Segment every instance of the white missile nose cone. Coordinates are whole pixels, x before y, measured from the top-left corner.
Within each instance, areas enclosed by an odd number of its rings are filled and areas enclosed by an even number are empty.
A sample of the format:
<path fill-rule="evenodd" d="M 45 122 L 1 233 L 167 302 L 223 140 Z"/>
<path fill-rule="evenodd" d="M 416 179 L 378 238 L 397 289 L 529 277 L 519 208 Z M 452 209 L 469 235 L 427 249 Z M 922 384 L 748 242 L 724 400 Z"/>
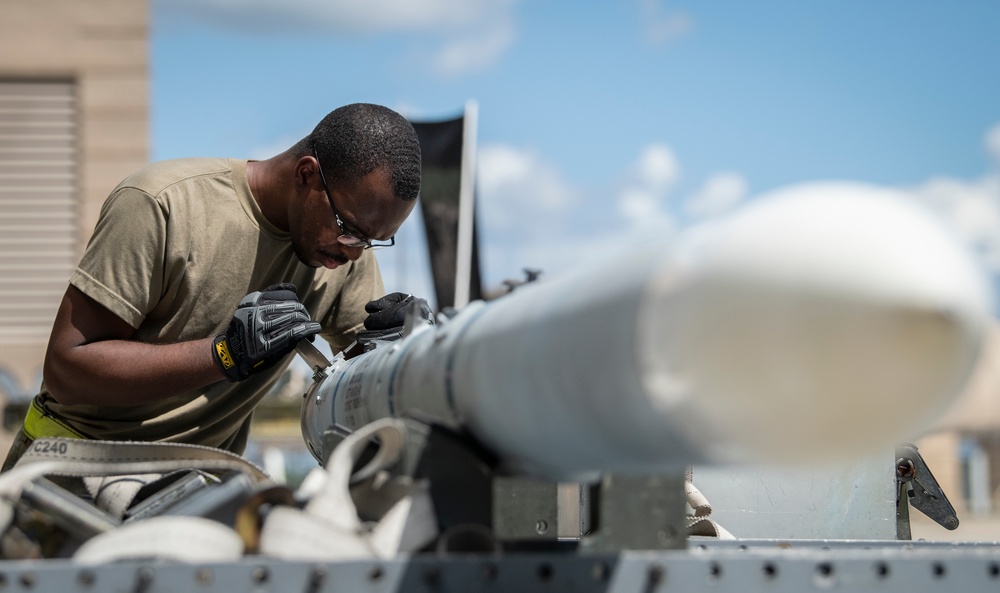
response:
<path fill-rule="evenodd" d="M 708 231 L 691 233 L 688 243 L 649 290 L 640 319 L 655 321 L 640 328 L 639 354 L 646 389 L 660 408 L 690 411 L 691 421 L 680 427 L 696 450 L 706 450 L 714 461 L 798 461 L 861 456 L 918 436 L 960 393 L 974 367 L 990 319 L 991 297 L 985 278 L 969 254 L 934 217 L 904 193 L 857 185 L 826 184 L 798 187 L 762 198 Z"/>

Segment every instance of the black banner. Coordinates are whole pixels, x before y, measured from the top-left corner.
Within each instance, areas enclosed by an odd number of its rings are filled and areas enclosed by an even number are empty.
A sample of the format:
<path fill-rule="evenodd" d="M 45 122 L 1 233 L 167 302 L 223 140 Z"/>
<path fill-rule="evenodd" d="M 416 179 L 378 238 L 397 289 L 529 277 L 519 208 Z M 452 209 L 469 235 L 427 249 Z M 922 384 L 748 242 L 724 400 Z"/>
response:
<path fill-rule="evenodd" d="M 456 119 L 439 122 L 412 122 L 420 140 L 422 155 L 422 178 L 419 198 L 425 229 L 438 309 L 454 306 L 457 262 L 459 203 L 463 146 L 464 116 Z M 478 230 L 474 219 L 472 241 L 469 296 L 470 301 L 482 298 L 478 245 Z"/>

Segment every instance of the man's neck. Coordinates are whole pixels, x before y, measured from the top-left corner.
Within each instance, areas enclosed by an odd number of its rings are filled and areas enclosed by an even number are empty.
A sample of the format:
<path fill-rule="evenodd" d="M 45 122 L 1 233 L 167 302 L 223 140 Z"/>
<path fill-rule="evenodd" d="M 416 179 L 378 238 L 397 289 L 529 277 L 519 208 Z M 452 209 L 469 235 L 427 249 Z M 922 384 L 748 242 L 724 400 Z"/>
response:
<path fill-rule="evenodd" d="M 283 177 L 290 174 L 282 171 L 282 154 L 264 161 L 248 161 L 247 166 L 247 179 L 253 197 L 267 220 L 283 231 L 289 230 L 288 216 L 282 193 L 279 188 L 283 185 L 279 183 Z"/>

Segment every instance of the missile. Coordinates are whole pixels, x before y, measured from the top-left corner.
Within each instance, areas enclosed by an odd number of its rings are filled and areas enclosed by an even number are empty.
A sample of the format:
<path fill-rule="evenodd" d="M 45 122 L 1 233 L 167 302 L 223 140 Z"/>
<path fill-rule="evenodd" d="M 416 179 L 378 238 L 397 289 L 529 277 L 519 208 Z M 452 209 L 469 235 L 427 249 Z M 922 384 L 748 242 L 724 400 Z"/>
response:
<path fill-rule="evenodd" d="M 559 480 L 586 480 L 607 471 L 640 474 L 674 471 L 693 464 L 782 463 L 845 460 L 891 447 L 925 429 L 959 395 L 977 360 L 990 318 L 991 294 L 973 258 L 941 224 L 905 193 L 857 185 L 805 186 L 759 198 L 727 218 L 680 232 L 670 240 L 647 240 L 561 275 L 532 282 L 490 302 L 473 302 L 450 319 L 426 326 L 409 319 L 403 338 L 348 360 L 340 354 L 304 397 L 301 428 L 309 448 L 321 462 L 331 454 L 323 449 L 323 434 L 330 429 L 344 434 L 379 418 L 416 414 L 477 439 L 512 471 Z"/>

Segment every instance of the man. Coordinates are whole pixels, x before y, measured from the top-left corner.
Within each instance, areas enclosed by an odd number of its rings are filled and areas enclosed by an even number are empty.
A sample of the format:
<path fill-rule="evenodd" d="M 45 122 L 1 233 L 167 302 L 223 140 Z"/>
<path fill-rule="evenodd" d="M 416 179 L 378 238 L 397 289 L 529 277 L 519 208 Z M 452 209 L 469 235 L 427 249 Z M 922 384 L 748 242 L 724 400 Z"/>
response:
<path fill-rule="evenodd" d="M 401 115 L 378 105 L 354 104 L 332 111 L 302 142 L 264 162 L 229 159 L 184 159 L 151 164 L 125 179 L 108 197 L 80 265 L 72 275 L 53 326 L 43 368 L 44 381 L 2 469 L 10 468 L 34 439 L 46 436 L 195 443 L 242 453 L 246 444 L 252 410 L 288 366 L 296 343 L 319 332 L 337 352 L 351 343 L 365 321 L 365 304 L 385 294 L 372 246 L 394 244 L 394 235 L 414 207 L 420 180 L 420 145 L 412 126 Z"/>

